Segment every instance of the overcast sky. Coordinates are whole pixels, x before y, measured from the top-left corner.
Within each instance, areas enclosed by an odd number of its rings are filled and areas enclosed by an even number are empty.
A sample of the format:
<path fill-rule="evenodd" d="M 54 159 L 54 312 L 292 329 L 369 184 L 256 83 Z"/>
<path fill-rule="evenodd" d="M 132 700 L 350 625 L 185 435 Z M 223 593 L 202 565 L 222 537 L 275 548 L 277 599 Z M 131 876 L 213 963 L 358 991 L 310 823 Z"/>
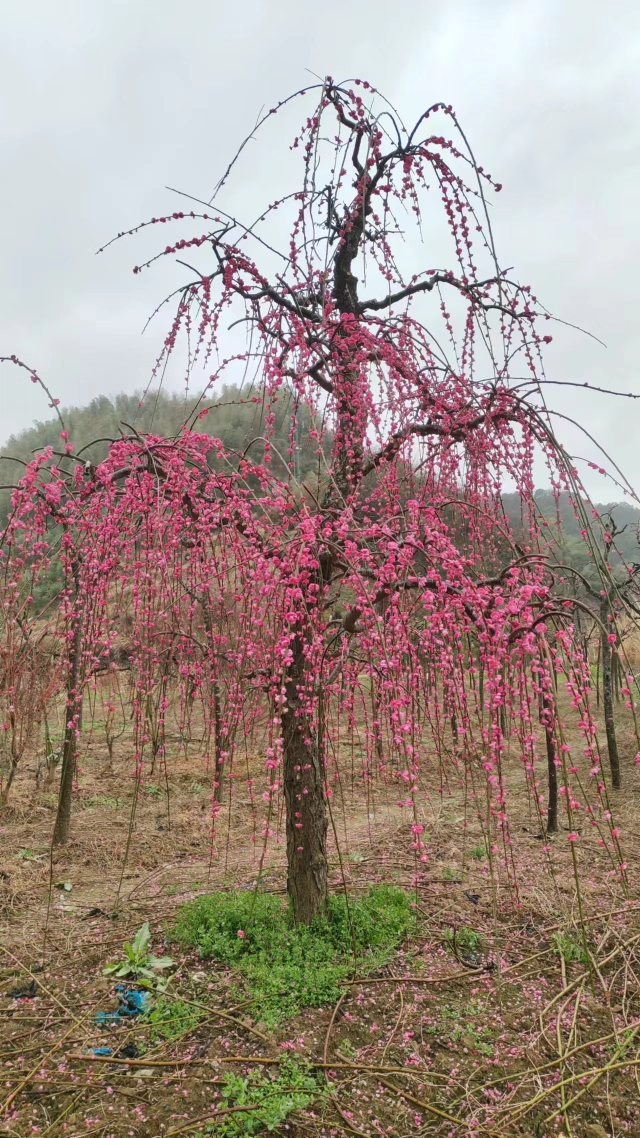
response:
<path fill-rule="evenodd" d="M 640 2 L 633 0 L 412 0 L 233 0 L 6 0 L 0 36 L 1 177 L 0 182 L 0 355 L 16 353 L 37 369 L 63 403 L 83 404 L 96 395 L 145 386 L 163 329 L 140 336 L 144 321 L 161 296 L 166 276 L 130 272 L 140 255 L 135 243 L 123 243 L 98 258 L 94 251 L 116 232 L 154 214 L 180 207 L 164 187 L 176 186 L 207 199 L 239 140 L 250 130 L 260 110 L 309 82 L 309 70 L 322 76 L 367 78 L 396 104 L 407 121 L 438 99 L 453 104 L 480 161 L 505 186 L 494 207 L 499 257 L 560 318 L 587 329 L 608 346 L 557 325 L 547 359 L 549 378 L 586 382 L 640 393 L 640 280 Z M 558 387 L 552 400 L 559 411 L 581 418 L 640 489 L 640 405 Z M 50 414 L 44 394 L 6 364 L 0 371 L 0 440 Z M 273 126 L 274 156 L 290 142 L 291 123 Z M 621 496 L 597 476 L 587 484 L 599 500 Z M 253 178 L 241 194 L 261 204 L 261 180 Z M 567 427 L 565 436 L 578 454 L 594 453 Z"/>

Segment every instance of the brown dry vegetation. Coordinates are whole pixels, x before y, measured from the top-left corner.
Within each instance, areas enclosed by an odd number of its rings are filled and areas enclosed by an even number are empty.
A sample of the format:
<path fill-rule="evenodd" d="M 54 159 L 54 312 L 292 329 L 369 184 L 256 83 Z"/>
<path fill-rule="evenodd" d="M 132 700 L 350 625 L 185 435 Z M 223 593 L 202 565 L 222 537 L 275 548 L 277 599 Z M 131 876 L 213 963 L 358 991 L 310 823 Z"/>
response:
<path fill-rule="evenodd" d="M 198 1131 L 195 1121 L 215 1111 L 218 1082 L 229 1065 L 241 1070 L 257 1063 L 268 1069 L 292 1049 L 332 1078 L 332 1095 L 286 1124 L 288 1134 L 441 1134 L 547 1135 L 570 1132 L 580 1138 L 640 1133 L 637 1072 L 640 1061 L 640 912 L 636 748 L 624 708 L 618 717 L 624 781 L 614 806 L 629 868 L 629 889 L 586 830 L 576 848 L 583 913 L 595 967 L 563 958 L 555 934 L 581 945 L 578 898 L 566 831 L 542 841 L 514 754 L 509 771 L 512 837 L 518 888 L 511 888 L 498 855 L 491 875 L 473 800 L 455 780 L 443 787 L 435 778 L 419 805 L 427 836 L 428 861 L 417 867 L 411 853 L 409 828 L 392 787 L 364 786 L 348 778 L 332 799 L 341 857 L 331 842 L 333 888 L 359 892 L 372 882 L 392 881 L 414 890 L 419 914 L 418 935 L 379 973 L 346 986 L 338 1008 L 315 1009 L 271 1032 L 254 1020 L 229 971 L 170 949 L 179 968 L 170 988 L 207 1009 L 199 1025 L 174 1042 L 153 1041 L 144 1023 L 104 1031 L 94 1024 L 96 1010 L 114 1008 L 113 984 L 101 972 L 145 919 L 151 923 L 154 947 L 159 950 L 180 904 L 207 889 L 255 885 L 260 848 L 262 762 L 259 755 L 246 761 L 223 805 L 213 846 L 210 839 L 210 777 L 194 743 L 188 753 L 169 739 L 166 783 L 161 770 L 140 789 L 133 818 L 134 788 L 126 733 L 116 743 L 111 767 L 99 724 L 84 723 L 71 843 L 52 855 L 50 841 L 56 801 L 52 786 L 36 786 L 36 755 L 22 765 L 2 821 L 1 880 L 0 1050 L 4 1133 L 15 1135 L 157 1136 Z M 261 887 L 284 893 L 286 869 L 284 842 L 269 845 Z M 478 959 L 455 959 L 450 933 L 465 927 L 483 935 Z M 144 1056 L 116 1062 L 93 1056 L 92 1048 L 114 1044 L 134 1039 Z M 11 998 L 7 993 L 34 979 L 37 987 L 33 998 Z M 489 1104 L 486 1127 L 470 1131 L 462 1120 L 472 1111 L 482 1119 Z"/>

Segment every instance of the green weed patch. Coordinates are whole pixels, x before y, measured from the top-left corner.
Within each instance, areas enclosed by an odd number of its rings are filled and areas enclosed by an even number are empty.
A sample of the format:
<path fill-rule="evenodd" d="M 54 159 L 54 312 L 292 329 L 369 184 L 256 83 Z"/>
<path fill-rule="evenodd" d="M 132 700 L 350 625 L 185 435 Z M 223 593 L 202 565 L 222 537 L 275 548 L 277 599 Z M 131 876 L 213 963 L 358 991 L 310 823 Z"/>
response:
<path fill-rule="evenodd" d="M 277 1073 L 270 1076 L 255 1072 L 245 1077 L 229 1073 L 225 1076 L 225 1084 L 221 1093 L 221 1109 L 233 1107 L 233 1113 L 225 1117 L 220 1117 L 206 1126 L 199 1134 L 214 1134 L 223 1138 L 244 1135 L 255 1135 L 274 1130 L 281 1125 L 292 1111 L 303 1109 L 319 1099 L 325 1092 L 308 1069 L 292 1058 L 282 1062 Z M 246 1107 L 246 1114 L 241 1108 Z"/>
<path fill-rule="evenodd" d="M 173 930 L 173 938 L 186 947 L 195 948 L 201 957 L 212 959 L 240 970 L 258 1016 L 271 1027 L 307 1007 L 318 1007 L 338 999 L 341 982 L 357 968 L 360 972 L 381 966 L 415 926 L 415 915 L 409 895 L 394 885 L 372 887 L 365 896 L 348 901 L 344 896 L 331 896 L 326 916 L 316 920 L 312 926 L 295 925 L 288 907 L 278 896 L 245 892 L 217 893 L 201 897 L 185 906 Z"/>
<path fill-rule="evenodd" d="M 161 995 L 144 1016 L 144 1022 L 150 1025 L 150 1038 L 154 1043 L 160 1040 L 172 1041 L 191 1031 L 206 1015 L 205 1011 L 191 1003 L 180 999 L 171 1000 Z"/>

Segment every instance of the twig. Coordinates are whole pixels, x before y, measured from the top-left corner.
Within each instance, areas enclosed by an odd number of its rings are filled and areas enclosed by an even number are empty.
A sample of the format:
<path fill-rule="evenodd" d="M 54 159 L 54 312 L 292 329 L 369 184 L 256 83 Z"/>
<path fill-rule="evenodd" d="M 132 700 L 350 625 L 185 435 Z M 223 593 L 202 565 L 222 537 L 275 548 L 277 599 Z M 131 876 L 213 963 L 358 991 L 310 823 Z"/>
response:
<path fill-rule="evenodd" d="M 384 1078 L 380 1078 L 380 1082 L 388 1088 L 408 1101 L 431 1113 L 456 1125 L 468 1130 L 470 1126 L 464 1120 L 423 1101 L 396 1086 Z M 494 1138 L 506 1138 L 502 1133 L 482 1126 L 477 1128 L 477 1132 L 494 1136 Z"/>

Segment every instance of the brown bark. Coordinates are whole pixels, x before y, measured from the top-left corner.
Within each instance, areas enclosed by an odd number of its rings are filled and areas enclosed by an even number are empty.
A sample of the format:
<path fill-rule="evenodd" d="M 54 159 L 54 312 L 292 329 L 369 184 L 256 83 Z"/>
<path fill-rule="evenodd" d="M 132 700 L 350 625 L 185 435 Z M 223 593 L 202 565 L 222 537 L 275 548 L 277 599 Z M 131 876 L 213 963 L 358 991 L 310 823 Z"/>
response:
<path fill-rule="evenodd" d="M 554 833 L 558 832 L 558 785 L 556 761 L 556 746 L 553 732 L 552 711 L 552 704 L 549 695 L 545 694 L 542 699 L 542 705 L 543 713 L 541 717 L 545 730 L 548 776 L 548 797 L 546 833 Z"/>
<path fill-rule="evenodd" d="M 288 867 L 287 890 L 292 903 L 296 923 L 310 924 L 326 907 L 328 891 L 328 867 L 326 849 L 328 823 L 324 781 L 324 766 L 317 741 L 302 705 L 305 665 L 302 632 L 298 631 L 292 644 L 293 656 L 285 686 L 286 703 L 281 716 L 283 747 L 283 771 L 286 814 L 287 863 Z"/>
<path fill-rule="evenodd" d="M 611 626 L 608 598 L 602 597 L 600 611 L 601 622 L 604 630 L 601 635 L 602 677 L 603 704 L 608 752 L 613 788 L 621 788 L 621 778 L 619 757 L 615 727 L 613 688 L 613 656 L 612 647 L 607 638 L 607 631 Z"/>
<path fill-rule="evenodd" d="M 81 663 L 83 628 L 83 616 L 81 611 L 76 611 L 74 633 L 71 644 L 65 708 L 65 731 L 62 756 L 60 785 L 57 812 L 53 836 L 53 845 L 65 844 L 68 840 L 70 828 L 72 793 L 76 767 L 79 733 L 81 729 L 83 695 L 81 684 Z"/>
<path fill-rule="evenodd" d="M 222 781 L 224 760 L 222 754 L 222 712 L 221 691 L 217 673 L 218 665 L 216 660 L 216 674 L 212 682 L 213 698 L 214 754 L 214 801 L 219 804 L 222 800 Z M 205 591 L 200 598 L 203 613 L 205 628 L 213 652 L 214 636 L 213 620 L 209 595 Z"/>
<path fill-rule="evenodd" d="M 296 922 L 308 924 L 325 909 L 328 895 L 327 831 L 328 825 L 322 742 L 304 711 L 306 664 L 304 652 L 305 634 L 301 623 L 296 630 L 292 643 L 293 658 L 288 670 L 285 683 L 286 704 L 281 715 L 288 874 L 287 887 Z M 363 474 L 363 459 L 366 425 L 362 419 L 358 390 L 360 365 L 352 367 L 341 342 L 337 340 L 334 346 L 335 367 L 332 378 L 336 417 L 331 476 L 323 496 L 322 507 L 328 517 L 337 516 L 356 489 Z M 333 271 L 333 295 L 340 313 L 358 313 L 358 281 L 351 269 L 359 252 L 366 218 L 371 212 L 370 198 L 374 185 L 373 179 L 365 175 L 361 188 L 362 197 L 354 203 L 348 223 L 343 226 Z M 320 592 L 313 602 L 320 605 L 323 590 L 331 581 L 335 554 L 324 551 L 319 576 Z M 351 634 L 356 630 L 345 625 L 345 631 Z"/>
<path fill-rule="evenodd" d="M 0 794 L 0 806 L 5 807 L 8 803 L 8 801 L 11 787 L 17 770 L 18 760 L 11 754 L 10 761 L 9 772 L 5 783 Z"/>
<path fill-rule="evenodd" d="M 213 706 L 214 728 L 214 752 L 215 758 L 214 781 L 214 801 L 218 803 L 222 802 L 222 785 L 223 765 L 224 761 L 222 755 L 222 716 L 220 692 L 220 686 L 217 678 L 213 683 Z"/>

